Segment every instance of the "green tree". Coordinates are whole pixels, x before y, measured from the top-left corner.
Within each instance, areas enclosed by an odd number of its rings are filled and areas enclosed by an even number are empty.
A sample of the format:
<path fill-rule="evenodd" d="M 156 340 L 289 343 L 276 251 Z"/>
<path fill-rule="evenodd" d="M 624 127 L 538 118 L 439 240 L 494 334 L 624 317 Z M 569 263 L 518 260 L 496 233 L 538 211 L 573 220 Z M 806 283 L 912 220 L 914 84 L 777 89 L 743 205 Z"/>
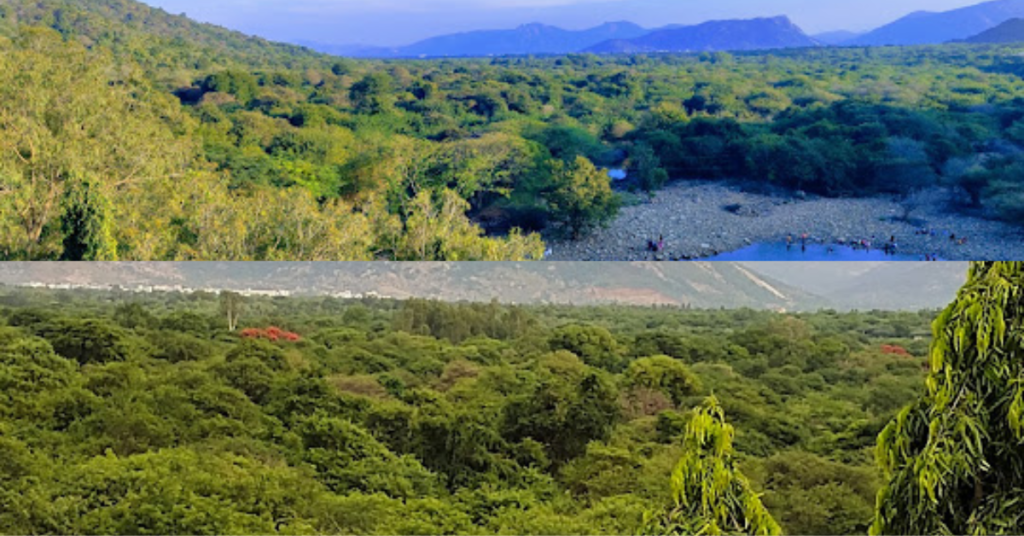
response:
<path fill-rule="evenodd" d="M 626 363 L 622 349 L 612 334 L 605 328 L 598 326 L 571 325 L 560 328 L 554 332 L 549 340 L 549 344 L 552 351 L 564 350 L 572 353 L 583 360 L 589 366 L 600 368 L 613 372 L 621 372 Z"/>
<path fill-rule="evenodd" d="M 640 143 L 632 149 L 630 169 L 633 173 L 635 180 L 644 191 L 648 192 L 652 192 L 662 187 L 668 182 L 669 178 L 668 174 L 661 166 L 661 161 L 651 146 L 646 143 Z"/>
<path fill-rule="evenodd" d="M 551 189 L 545 194 L 554 221 L 560 222 L 568 228 L 574 239 L 580 238 L 583 233 L 598 225 L 605 225 L 617 215 L 621 205 L 620 198 L 611 190 L 611 180 L 606 171 L 597 169 L 586 157 L 579 156 L 569 163 L 557 160 L 552 163 L 552 176 Z"/>
<path fill-rule="evenodd" d="M 100 194 L 95 186 L 88 181 L 82 181 L 69 187 L 65 192 L 65 210 L 61 217 L 61 228 L 64 238 L 63 242 L 64 250 L 60 260 L 69 261 L 117 261 L 116 241 L 113 236 L 113 222 L 110 215 L 109 204 Z"/>
<path fill-rule="evenodd" d="M 674 506 L 665 516 L 649 517 L 645 532 L 655 534 L 688 535 L 719 535 L 726 534 L 768 536 L 782 534 L 781 528 L 764 507 L 758 495 L 744 475 L 740 473 L 733 455 L 734 428 L 728 424 L 716 398 L 710 397 L 701 407 L 696 409 L 684 436 L 684 453 L 672 474 L 672 494 Z"/>
<path fill-rule="evenodd" d="M 382 114 L 391 111 L 393 106 L 393 97 L 391 93 L 393 80 L 387 73 L 378 72 L 369 74 L 350 88 L 350 99 L 357 112 L 368 114 Z"/>
<path fill-rule="evenodd" d="M 627 386 L 634 388 L 642 388 L 658 390 L 670 397 L 675 404 L 680 404 L 686 397 L 691 396 L 699 392 L 701 388 L 699 379 L 680 361 L 667 356 L 662 355 L 637 360 L 631 363 L 625 375 Z"/>
<path fill-rule="evenodd" d="M 889 481 L 878 494 L 876 519 L 871 534 L 1014 534 L 1024 526 L 1024 504 L 1019 499 L 1024 490 L 1024 366 L 1024 262 L 978 262 L 971 265 L 969 279 L 954 302 L 945 310 L 934 324 L 934 341 L 930 357 L 931 373 L 926 381 L 927 393 L 900 412 L 878 437 L 877 458 Z"/>

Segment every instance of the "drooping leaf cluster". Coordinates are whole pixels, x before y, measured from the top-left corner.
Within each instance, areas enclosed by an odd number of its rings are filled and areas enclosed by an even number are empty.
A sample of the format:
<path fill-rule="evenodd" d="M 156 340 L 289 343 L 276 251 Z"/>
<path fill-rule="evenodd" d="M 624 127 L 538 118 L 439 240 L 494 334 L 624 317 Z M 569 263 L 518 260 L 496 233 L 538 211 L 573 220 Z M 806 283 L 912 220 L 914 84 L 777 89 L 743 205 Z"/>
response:
<path fill-rule="evenodd" d="M 972 265 L 969 281 L 935 323 L 926 394 L 900 412 L 880 435 L 876 454 L 889 482 L 878 495 L 878 514 L 871 531 L 875 534 L 1014 534 L 1024 523 L 1024 507 L 1019 499 L 1024 490 L 1024 363 L 1024 262 L 979 262 Z"/>

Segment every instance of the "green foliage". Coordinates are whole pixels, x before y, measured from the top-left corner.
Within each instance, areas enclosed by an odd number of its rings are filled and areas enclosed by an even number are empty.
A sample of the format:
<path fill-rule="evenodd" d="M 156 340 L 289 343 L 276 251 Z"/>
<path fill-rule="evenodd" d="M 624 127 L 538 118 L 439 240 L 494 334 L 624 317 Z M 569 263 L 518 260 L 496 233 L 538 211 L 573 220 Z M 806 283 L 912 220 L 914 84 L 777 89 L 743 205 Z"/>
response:
<path fill-rule="evenodd" d="M 680 361 L 664 355 L 640 359 L 631 363 L 625 374 L 626 385 L 632 388 L 642 388 L 658 390 L 669 396 L 676 405 L 680 404 L 687 398 L 700 392 L 701 388 L 699 379 Z"/>
<path fill-rule="evenodd" d="M 706 497 L 759 496 L 788 534 L 864 533 L 880 483 L 869 453 L 877 435 L 925 377 L 922 340 L 934 312 L 781 314 L 772 312 L 619 307 L 514 306 L 314 297 L 246 298 L 244 326 L 280 326 L 303 336 L 299 343 L 250 340 L 230 332 L 218 295 L 0 288 L 0 493 L 0 533 L 628 534 L 641 532 L 648 511 L 659 532 L 706 518 L 704 510 L 667 519 L 676 508 L 671 475 L 682 458 L 706 469 L 720 465 L 731 471 L 729 494 Z M 694 412 L 680 410 L 705 392 L 717 393 L 735 428 L 730 455 L 719 458 L 707 437 L 726 438 L 727 425 L 712 418 L 704 444 L 696 442 Z M 911 349 L 915 356 L 885 355 L 880 346 L 894 344 Z M 694 486 L 684 487 L 690 506 L 700 504 Z M 719 522 L 722 531 L 746 532 Z M 747 487 L 735 475 L 749 475 Z"/>
<path fill-rule="evenodd" d="M 62 261 L 117 261 L 116 242 L 113 237 L 112 223 L 107 202 L 99 196 L 89 182 L 83 182 L 67 189 L 65 193 L 65 210 L 61 217 L 61 230 L 64 235 Z"/>
<path fill-rule="evenodd" d="M 553 351 L 565 350 L 574 354 L 590 366 L 604 369 L 613 372 L 621 372 L 626 364 L 625 360 L 622 356 L 622 350 L 612 334 L 607 329 L 596 326 L 581 326 L 577 325 L 560 328 L 553 333 L 549 343 Z"/>
<path fill-rule="evenodd" d="M 539 258 L 545 249 L 538 234 L 551 224 L 564 226 L 574 238 L 615 217 L 618 203 L 602 167 L 628 168 L 634 186 L 652 192 L 671 180 L 746 179 L 770 186 L 831 196 L 910 195 L 923 188 L 944 186 L 980 214 L 1013 223 L 1023 222 L 1020 184 L 1024 89 L 1018 52 L 1012 45 L 951 45 L 870 50 L 842 48 L 740 53 L 723 58 L 714 55 L 590 56 L 365 62 L 341 59 L 200 24 L 129 0 L 6 0 L 1 25 L 0 84 L 0 259 L 26 260 L 87 258 L 133 260 L 522 260 Z"/>
<path fill-rule="evenodd" d="M 972 265 L 970 277 L 956 301 L 945 310 L 934 325 L 935 338 L 930 355 L 931 372 L 926 382 L 927 392 L 900 412 L 878 437 L 877 457 L 889 483 L 878 493 L 877 514 L 871 533 L 1008 534 L 1018 530 L 1024 520 L 1024 510 L 1018 501 L 1024 482 L 1020 469 L 1024 434 L 1024 386 L 1021 382 L 1024 372 L 1019 357 L 1022 351 L 1021 320 L 1024 315 L 1024 262 L 979 262 Z"/>
<path fill-rule="evenodd" d="M 733 444 L 734 429 L 725 422 L 725 415 L 713 396 L 694 412 L 684 438 L 684 453 L 671 477 L 672 493 L 675 506 L 664 519 L 653 519 L 647 530 L 662 534 L 740 534 L 773 535 L 782 534 L 782 529 L 764 507 L 748 481 L 738 470 L 733 455 Z"/>
<path fill-rule="evenodd" d="M 606 224 L 616 216 L 621 205 L 621 200 L 611 189 L 609 177 L 607 171 L 598 169 L 585 157 L 579 156 L 569 163 L 558 161 L 552 163 L 550 191 L 545 194 L 550 208 L 552 220 L 564 224 L 575 239 L 594 227 Z"/>

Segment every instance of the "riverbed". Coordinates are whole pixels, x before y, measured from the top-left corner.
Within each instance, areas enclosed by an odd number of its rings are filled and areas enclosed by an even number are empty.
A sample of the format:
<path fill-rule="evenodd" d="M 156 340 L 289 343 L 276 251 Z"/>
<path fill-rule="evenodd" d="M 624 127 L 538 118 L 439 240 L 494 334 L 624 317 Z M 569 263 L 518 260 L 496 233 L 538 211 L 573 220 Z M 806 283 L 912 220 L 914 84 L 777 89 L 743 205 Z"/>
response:
<path fill-rule="evenodd" d="M 1024 228 L 962 214 L 950 209 L 946 191 L 938 189 L 924 197 L 925 202 L 911 214 L 910 222 L 901 220 L 905 212 L 899 203 L 888 197 L 846 199 L 776 196 L 748 193 L 730 182 L 674 182 L 649 201 L 626 207 L 608 228 L 596 230 L 577 242 L 548 235 L 549 260 L 621 261 L 714 259 L 722 260 L 918 260 L 934 257 L 946 260 L 1024 260 Z M 799 250 L 805 241 L 812 246 L 812 258 L 796 256 L 792 249 L 786 251 L 785 259 L 778 258 L 779 248 L 784 249 L 788 240 Z M 846 259 L 845 245 L 869 245 L 865 251 L 853 251 L 849 254 L 863 253 L 865 257 Z M 895 240 L 898 256 L 885 255 L 881 248 Z M 659 252 L 649 251 L 648 244 L 663 238 L 664 249 Z M 829 246 L 838 254 L 830 258 L 827 254 Z"/>

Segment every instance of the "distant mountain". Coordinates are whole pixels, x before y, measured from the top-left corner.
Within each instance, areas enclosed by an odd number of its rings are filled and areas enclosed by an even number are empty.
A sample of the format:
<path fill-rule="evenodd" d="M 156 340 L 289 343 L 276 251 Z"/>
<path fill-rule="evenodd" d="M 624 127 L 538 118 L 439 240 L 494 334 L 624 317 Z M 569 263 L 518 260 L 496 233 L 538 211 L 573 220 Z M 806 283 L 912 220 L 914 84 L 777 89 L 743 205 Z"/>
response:
<path fill-rule="evenodd" d="M 770 49 L 810 47 L 819 46 L 818 42 L 808 36 L 785 16 L 744 20 L 710 21 L 698 25 L 658 30 L 637 38 L 609 40 L 590 48 L 585 52 L 606 54 L 629 53 L 719 51 L 763 50 Z"/>
<path fill-rule="evenodd" d="M 117 285 L 128 288 L 140 285 L 179 285 L 196 288 L 275 290 L 322 294 L 348 291 L 357 294 L 374 293 L 400 299 L 415 297 L 461 301 L 489 301 L 495 298 L 505 303 L 530 303 L 663 305 L 794 310 L 816 309 L 827 304 L 812 294 L 778 282 L 740 264 L 718 263 L 252 263 L 0 263 L 0 284 L 38 283 L 82 285 Z"/>
<path fill-rule="evenodd" d="M 845 262 L 823 263 L 807 262 L 757 263 L 743 263 L 753 270 L 785 283 L 824 297 L 837 309 L 898 309 L 915 310 L 945 307 L 954 299 L 958 290 L 966 280 L 968 264 L 955 262 L 929 263 L 895 262 Z"/>
<path fill-rule="evenodd" d="M 1007 21 L 993 28 L 964 40 L 968 43 L 981 44 L 999 44 L 1024 42 L 1024 18 L 1015 18 Z"/>
<path fill-rule="evenodd" d="M 962 40 L 995 27 L 1010 19 L 1024 17 L 1024 0 L 997 0 L 941 13 L 923 12 L 916 12 L 850 41 L 846 44 L 862 46 L 937 44 L 957 40 Z"/>
<path fill-rule="evenodd" d="M 309 44 L 312 48 L 327 53 L 364 57 L 394 57 L 398 58 L 437 57 L 454 57 L 573 53 L 610 39 L 630 39 L 646 34 L 650 31 L 630 22 L 610 22 L 594 28 L 576 31 L 540 24 L 527 24 L 511 30 L 485 30 L 438 36 L 406 46 L 392 48 L 374 47 L 337 47 L 329 45 Z"/>
<path fill-rule="evenodd" d="M 838 45 L 842 45 L 864 35 L 864 32 L 856 32 L 841 30 L 812 35 L 811 37 L 822 44 L 835 46 Z"/>

